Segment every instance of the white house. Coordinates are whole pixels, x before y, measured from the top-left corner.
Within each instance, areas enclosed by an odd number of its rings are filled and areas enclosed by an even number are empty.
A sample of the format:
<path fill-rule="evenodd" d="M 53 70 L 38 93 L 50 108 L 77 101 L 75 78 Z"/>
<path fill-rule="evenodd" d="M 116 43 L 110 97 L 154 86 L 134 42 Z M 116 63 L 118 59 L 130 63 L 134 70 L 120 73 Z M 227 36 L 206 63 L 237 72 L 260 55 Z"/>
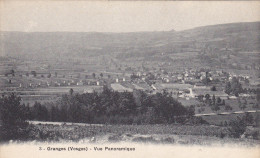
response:
<path fill-rule="evenodd" d="M 83 84 L 83 82 L 81 81 L 79 82 L 77 82 L 77 86 L 82 86 Z"/>

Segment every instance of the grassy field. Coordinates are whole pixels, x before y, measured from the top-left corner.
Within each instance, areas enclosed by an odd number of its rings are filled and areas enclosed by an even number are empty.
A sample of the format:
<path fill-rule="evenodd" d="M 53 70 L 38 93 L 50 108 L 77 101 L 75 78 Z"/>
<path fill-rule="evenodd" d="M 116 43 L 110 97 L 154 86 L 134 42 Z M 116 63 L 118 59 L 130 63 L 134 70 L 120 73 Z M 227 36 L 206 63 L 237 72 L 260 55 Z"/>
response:
<path fill-rule="evenodd" d="M 215 125 L 224 125 L 225 122 L 229 123 L 231 121 L 236 120 L 237 117 L 241 117 L 240 118 L 244 116 L 246 114 L 231 114 L 227 115 L 220 115 L 204 116 L 200 116 L 210 124 Z M 251 114 L 256 121 L 259 122 L 260 120 L 259 121 L 260 117 L 260 113 L 258 112 L 256 113 L 251 113 Z"/>
<path fill-rule="evenodd" d="M 219 106 L 220 109 L 217 112 L 219 113 L 223 112 L 227 112 L 244 111 L 255 110 L 257 109 L 253 106 L 257 104 L 257 103 L 256 99 L 248 98 L 246 100 L 246 105 L 245 109 L 241 109 L 239 106 L 239 103 L 237 99 L 225 99 L 225 105 L 229 105 L 232 109 L 233 110 L 226 110 L 224 105 Z M 217 111 L 212 111 L 211 106 L 195 106 L 195 113 L 198 114 L 217 113 L 215 112 Z M 197 105 L 201 104 L 201 103 L 194 99 L 193 100 L 189 100 L 190 103 L 188 104 L 193 105 Z M 241 100 L 241 104 L 245 104 L 245 100 L 243 99 L 239 99 Z"/>

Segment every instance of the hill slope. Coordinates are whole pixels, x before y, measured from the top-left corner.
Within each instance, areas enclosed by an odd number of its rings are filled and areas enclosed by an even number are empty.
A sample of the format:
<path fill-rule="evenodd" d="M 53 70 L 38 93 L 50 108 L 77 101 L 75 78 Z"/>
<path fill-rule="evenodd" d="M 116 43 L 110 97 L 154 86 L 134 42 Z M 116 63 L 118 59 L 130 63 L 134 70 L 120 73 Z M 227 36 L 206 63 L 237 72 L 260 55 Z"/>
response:
<path fill-rule="evenodd" d="M 98 33 L 52 32 L 41 33 L 12 32 L 1 32 L 0 46 L 1 48 L 1 55 L 15 56 L 34 56 L 38 58 L 42 57 L 42 56 L 54 58 L 62 56 L 71 57 L 85 57 L 90 55 L 95 56 L 106 54 L 116 55 L 118 60 L 123 60 L 127 58 L 136 58 L 140 59 L 149 57 L 153 60 L 164 61 L 168 62 L 173 61 L 169 58 L 174 58 L 173 54 L 192 52 L 197 52 L 203 60 L 208 59 L 218 58 L 215 64 L 219 64 L 224 51 L 224 58 L 230 59 L 237 58 L 239 52 L 260 51 L 260 22 L 253 22 L 251 23 L 238 23 L 206 26 L 178 32 L 174 31 L 158 32 L 117 33 Z M 163 57 L 159 57 L 162 53 L 169 56 Z M 208 62 L 212 64 L 212 60 Z"/>

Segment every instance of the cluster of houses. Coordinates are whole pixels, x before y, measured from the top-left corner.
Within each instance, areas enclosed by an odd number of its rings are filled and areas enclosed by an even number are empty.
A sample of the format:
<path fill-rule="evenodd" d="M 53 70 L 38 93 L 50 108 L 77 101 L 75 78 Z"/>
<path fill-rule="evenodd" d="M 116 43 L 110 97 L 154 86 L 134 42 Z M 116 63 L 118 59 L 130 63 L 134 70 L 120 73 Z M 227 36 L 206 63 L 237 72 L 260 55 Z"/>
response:
<path fill-rule="evenodd" d="M 45 78 L 35 77 L 30 78 L 30 81 L 28 82 L 19 83 L 19 88 L 28 88 L 47 87 L 51 87 L 88 86 L 94 86 L 101 87 L 104 85 L 108 85 L 110 89 L 115 91 L 122 92 L 132 92 L 135 90 L 140 90 L 144 91 L 149 94 L 154 94 L 160 92 L 166 91 L 174 97 L 187 99 L 196 98 L 200 95 L 204 95 L 208 94 L 212 96 L 213 95 L 222 99 L 232 98 L 234 96 L 230 96 L 224 92 L 224 86 L 227 81 L 231 81 L 233 77 L 237 77 L 242 83 L 251 83 L 249 75 L 239 75 L 232 73 L 225 72 L 222 70 L 207 70 L 203 69 L 199 70 L 193 69 L 186 69 L 182 71 L 171 72 L 162 69 L 158 70 L 154 69 L 148 71 L 144 70 L 140 71 L 132 72 L 132 74 L 126 74 L 124 73 L 115 75 L 107 74 L 101 77 L 75 78 L 67 78 L 57 77 L 49 79 Z M 211 86 L 208 85 L 207 82 L 211 82 L 219 86 L 217 90 L 211 90 Z M 85 93 L 91 93 L 95 90 L 91 89 L 87 89 L 82 92 Z"/>
<path fill-rule="evenodd" d="M 165 73 L 165 71 L 155 72 L 151 72 L 139 71 L 135 73 L 137 77 L 128 84 L 116 80 L 116 85 L 110 86 L 113 90 L 122 92 L 123 91 L 128 91 L 130 92 L 136 89 L 145 90 L 147 93 L 154 94 L 158 92 L 162 92 L 166 90 L 167 92 L 172 94 L 173 97 L 189 99 L 192 98 L 196 98 L 200 95 L 204 96 L 207 94 L 224 99 L 236 99 L 236 97 L 226 94 L 224 90 L 226 82 L 231 81 L 233 77 L 236 77 L 243 83 L 251 77 L 248 75 L 237 75 L 233 73 L 224 72 L 223 70 L 210 71 L 208 70 L 186 70 L 182 72 L 171 72 Z M 207 85 L 203 80 L 206 79 L 218 86 L 217 90 L 211 90 L 212 86 Z M 241 94 L 244 96 L 250 96 L 245 94 Z"/>

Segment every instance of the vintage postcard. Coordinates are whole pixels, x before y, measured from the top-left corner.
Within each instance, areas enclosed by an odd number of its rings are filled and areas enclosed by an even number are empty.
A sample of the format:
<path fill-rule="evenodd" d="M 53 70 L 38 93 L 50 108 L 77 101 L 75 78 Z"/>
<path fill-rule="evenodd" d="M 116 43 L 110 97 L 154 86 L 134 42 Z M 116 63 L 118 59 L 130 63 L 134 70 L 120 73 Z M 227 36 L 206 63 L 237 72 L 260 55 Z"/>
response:
<path fill-rule="evenodd" d="M 197 158 L 216 157 L 255 158 L 260 156 L 260 128 L 259 124 L 260 112 L 260 1 L 68 1 L 29 1 L 1 0 L 0 5 L 0 158 L 24 157 L 28 158 L 65 157 L 130 157 Z"/>

